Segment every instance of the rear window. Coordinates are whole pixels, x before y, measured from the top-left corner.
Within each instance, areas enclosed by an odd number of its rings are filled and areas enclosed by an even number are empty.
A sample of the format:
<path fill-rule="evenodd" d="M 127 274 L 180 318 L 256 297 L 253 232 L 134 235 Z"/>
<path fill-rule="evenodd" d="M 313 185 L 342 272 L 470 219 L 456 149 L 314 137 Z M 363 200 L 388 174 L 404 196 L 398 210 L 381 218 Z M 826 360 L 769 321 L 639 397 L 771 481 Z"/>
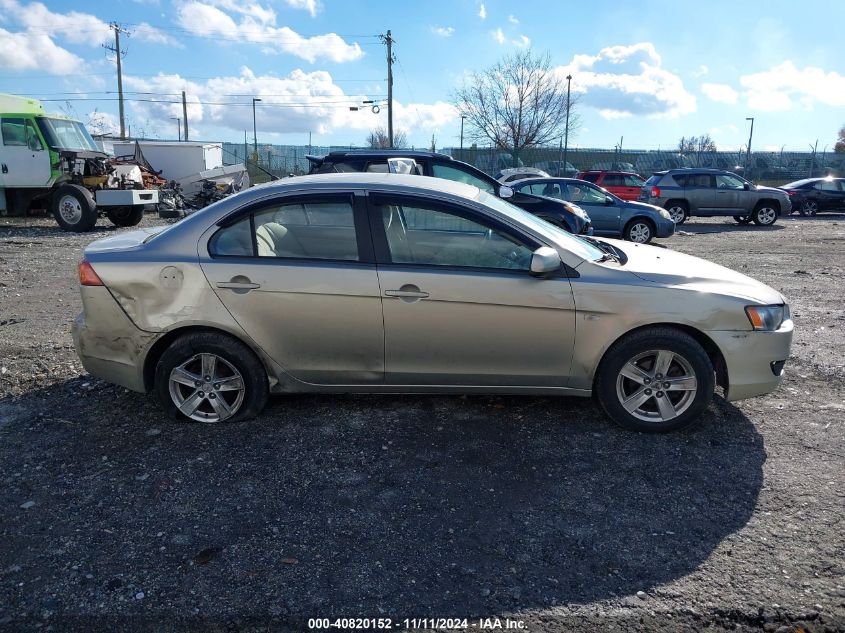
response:
<path fill-rule="evenodd" d="M 672 177 L 675 182 L 678 186 L 683 187 L 687 187 L 690 177 L 688 174 L 674 174 Z"/>
<path fill-rule="evenodd" d="M 625 184 L 623 176 L 616 174 L 606 174 L 603 179 L 601 184 L 605 187 L 612 186 L 624 186 Z"/>
<path fill-rule="evenodd" d="M 652 186 L 656 185 L 659 181 L 663 175 L 655 174 L 649 178 L 645 181 L 644 186 Z"/>

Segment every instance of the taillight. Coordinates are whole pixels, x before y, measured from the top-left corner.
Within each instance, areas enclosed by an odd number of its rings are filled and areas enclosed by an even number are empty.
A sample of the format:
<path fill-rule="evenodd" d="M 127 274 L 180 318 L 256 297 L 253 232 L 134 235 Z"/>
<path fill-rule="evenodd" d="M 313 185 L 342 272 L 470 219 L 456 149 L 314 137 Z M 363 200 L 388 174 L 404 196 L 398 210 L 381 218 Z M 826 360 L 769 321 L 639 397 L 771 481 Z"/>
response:
<path fill-rule="evenodd" d="M 102 286 L 104 285 L 102 281 L 94 270 L 91 263 L 84 259 L 79 262 L 78 270 L 79 274 L 79 281 L 82 286 Z"/>
<path fill-rule="evenodd" d="M 793 196 L 797 195 L 798 192 L 793 190 L 787 190 L 786 192 L 789 196 Z"/>
<path fill-rule="evenodd" d="M 656 197 L 654 198 L 660 197 L 660 188 L 652 185 L 651 190 L 651 197 Z"/>

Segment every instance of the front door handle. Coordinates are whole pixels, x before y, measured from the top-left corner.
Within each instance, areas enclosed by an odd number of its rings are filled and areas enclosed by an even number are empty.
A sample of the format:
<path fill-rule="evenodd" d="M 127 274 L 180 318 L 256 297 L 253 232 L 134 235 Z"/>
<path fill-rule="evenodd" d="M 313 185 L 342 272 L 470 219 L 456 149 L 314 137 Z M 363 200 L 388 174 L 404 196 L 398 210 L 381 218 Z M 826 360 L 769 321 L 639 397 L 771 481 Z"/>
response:
<path fill-rule="evenodd" d="M 383 294 L 387 297 L 394 297 L 406 300 L 416 300 L 429 297 L 430 296 L 428 292 L 421 291 L 418 287 L 412 284 L 406 284 L 395 290 L 385 290 Z"/>
<path fill-rule="evenodd" d="M 8 173 L 8 166 L 4 163 L 3 163 L 1 168 L 0 169 L 4 174 Z"/>

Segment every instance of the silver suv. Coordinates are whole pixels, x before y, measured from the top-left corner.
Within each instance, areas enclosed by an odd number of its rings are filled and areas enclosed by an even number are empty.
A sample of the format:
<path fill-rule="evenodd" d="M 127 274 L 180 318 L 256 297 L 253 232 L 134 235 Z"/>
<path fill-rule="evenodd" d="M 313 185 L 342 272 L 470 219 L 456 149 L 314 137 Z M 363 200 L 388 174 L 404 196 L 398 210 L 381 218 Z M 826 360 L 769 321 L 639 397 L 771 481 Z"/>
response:
<path fill-rule="evenodd" d="M 788 214 L 791 210 L 791 201 L 784 191 L 773 188 L 754 185 L 734 173 L 716 169 L 695 169 L 683 168 L 656 172 L 645 182 L 638 199 L 653 205 L 660 206 L 668 210 L 676 225 L 683 224 L 689 216 L 731 216 L 742 225 L 751 222 L 761 226 L 773 225 L 780 214 Z"/>

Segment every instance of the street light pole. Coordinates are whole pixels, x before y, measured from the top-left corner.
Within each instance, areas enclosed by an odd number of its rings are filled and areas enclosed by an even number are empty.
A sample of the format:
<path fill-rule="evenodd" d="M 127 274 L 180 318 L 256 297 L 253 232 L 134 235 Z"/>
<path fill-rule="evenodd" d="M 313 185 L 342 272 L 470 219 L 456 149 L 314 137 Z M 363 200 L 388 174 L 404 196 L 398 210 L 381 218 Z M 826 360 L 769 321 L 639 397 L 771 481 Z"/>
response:
<path fill-rule="evenodd" d="M 562 164 L 559 168 L 559 174 L 562 170 L 564 176 L 566 176 L 566 172 L 568 148 L 568 137 L 570 114 L 570 92 L 572 75 L 567 75 L 567 86 L 566 109 L 565 138 Z"/>
<path fill-rule="evenodd" d="M 747 146 L 745 173 L 746 179 L 749 175 L 749 171 L 751 152 L 751 145 L 753 134 L 754 121 L 754 117 L 746 117 L 746 121 L 751 121 L 750 128 L 749 140 Z"/>
<path fill-rule="evenodd" d="M 461 160 L 463 160 L 463 156 L 462 151 L 463 151 L 464 129 L 464 125 L 465 115 L 461 115 L 461 123 L 460 140 Z"/>
<path fill-rule="evenodd" d="M 256 110 L 255 106 L 256 102 L 263 101 L 259 98 L 252 98 L 253 119 L 254 135 L 254 154 L 256 158 L 256 162 L 258 160 L 257 145 L 257 138 L 256 115 Z"/>
<path fill-rule="evenodd" d="M 178 117 L 171 117 L 172 120 L 176 120 L 177 122 L 178 136 L 177 138 L 180 142 L 182 138 L 181 133 L 181 119 Z"/>

